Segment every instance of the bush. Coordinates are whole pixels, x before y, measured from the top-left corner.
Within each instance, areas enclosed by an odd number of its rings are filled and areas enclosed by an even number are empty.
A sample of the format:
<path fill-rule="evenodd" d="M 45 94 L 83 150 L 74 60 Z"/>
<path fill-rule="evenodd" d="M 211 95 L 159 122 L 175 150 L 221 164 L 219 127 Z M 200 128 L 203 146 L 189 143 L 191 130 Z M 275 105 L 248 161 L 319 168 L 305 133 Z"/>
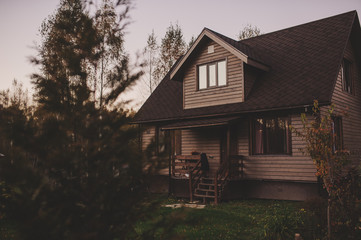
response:
<path fill-rule="evenodd" d="M 333 234 L 336 239 L 361 239 L 361 176 L 359 170 L 355 169 L 351 169 L 346 176 L 342 178 L 341 182 L 341 186 L 339 191 L 339 198 L 334 200 L 331 204 L 331 210 L 332 226 L 331 230 Z"/>
<path fill-rule="evenodd" d="M 262 232 L 259 232 L 259 239 L 275 240 L 288 239 L 293 239 L 295 233 L 301 232 L 304 228 L 306 216 L 306 211 L 302 208 L 298 211 L 293 205 L 277 203 L 270 206 L 266 211 L 264 215 L 265 217 L 258 222 L 258 224 L 262 230 Z"/>
<path fill-rule="evenodd" d="M 305 239 L 322 239 L 326 236 L 327 232 L 327 199 L 319 197 L 318 198 L 314 198 L 306 201 L 304 203 L 304 208 L 306 213 L 306 217 L 305 221 L 304 230 L 302 233 L 302 237 Z"/>

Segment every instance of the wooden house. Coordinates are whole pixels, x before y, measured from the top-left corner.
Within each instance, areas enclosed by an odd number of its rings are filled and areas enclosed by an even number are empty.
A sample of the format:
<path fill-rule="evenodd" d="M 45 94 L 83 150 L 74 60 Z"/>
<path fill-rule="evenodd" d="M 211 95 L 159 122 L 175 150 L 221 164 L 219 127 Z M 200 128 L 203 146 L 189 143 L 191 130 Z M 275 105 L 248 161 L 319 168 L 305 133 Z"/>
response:
<path fill-rule="evenodd" d="M 344 148 L 348 149 L 355 160 L 359 160 L 361 148 L 361 35 L 359 19 L 356 10 L 346 13 L 240 41 L 237 41 L 206 28 L 202 31 L 190 49 L 177 62 L 144 104 L 135 117 L 135 123 L 142 125 L 145 129 L 141 135 L 141 146 L 144 151 L 152 140 L 156 146 L 155 155 L 165 151 L 169 156 L 163 180 L 158 180 L 157 184 L 165 183 L 169 184 L 169 191 L 178 196 L 200 197 L 213 199 L 242 197 L 299 200 L 315 197 L 319 194 L 319 185 L 315 173 L 315 167 L 310 157 L 300 151 L 306 144 L 290 130 L 290 125 L 296 129 L 302 129 L 300 113 L 310 113 L 315 99 L 322 106 L 326 107 L 332 103 L 336 104 L 335 125 Z M 199 160 L 199 155 L 192 155 L 192 152 L 206 153 L 209 165 L 208 177 L 201 175 Z M 348 112 L 348 117 L 341 117 L 341 112 L 346 108 Z"/>

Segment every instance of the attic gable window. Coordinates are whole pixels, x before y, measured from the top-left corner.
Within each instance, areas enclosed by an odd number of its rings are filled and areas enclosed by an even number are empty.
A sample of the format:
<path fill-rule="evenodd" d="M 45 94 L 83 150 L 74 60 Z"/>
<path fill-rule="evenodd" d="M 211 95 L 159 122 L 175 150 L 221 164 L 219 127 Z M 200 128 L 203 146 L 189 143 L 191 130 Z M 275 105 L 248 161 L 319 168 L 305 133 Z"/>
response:
<path fill-rule="evenodd" d="M 201 65 L 198 66 L 198 90 L 206 89 L 208 88 L 226 86 L 227 84 L 226 64 L 226 60 L 222 60 L 220 61 L 214 62 Z"/>
<path fill-rule="evenodd" d="M 351 75 L 351 62 L 345 59 L 344 58 L 341 68 L 341 76 L 342 86 L 343 90 L 347 92 L 352 94 L 353 92 L 353 85 Z"/>

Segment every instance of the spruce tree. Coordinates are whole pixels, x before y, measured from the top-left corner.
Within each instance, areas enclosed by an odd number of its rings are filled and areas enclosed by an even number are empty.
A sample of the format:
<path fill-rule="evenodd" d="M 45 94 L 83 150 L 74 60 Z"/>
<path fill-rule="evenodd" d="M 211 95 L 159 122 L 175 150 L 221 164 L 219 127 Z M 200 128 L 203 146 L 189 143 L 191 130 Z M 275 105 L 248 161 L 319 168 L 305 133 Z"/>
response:
<path fill-rule="evenodd" d="M 13 128 L 0 128 L 0 135 L 19 140 L 11 142 L 11 150 L 0 163 L 0 181 L 5 183 L 4 189 L 10 189 L 4 208 L 0 212 L 2 216 L 4 210 L 9 220 L 15 222 L 20 239 L 124 239 L 134 232 L 134 223 L 142 213 L 142 158 L 138 149 L 137 137 L 138 129 L 130 124 L 132 113 L 119 107 L 114 104 L 120 94 L 140 76 L 141 71 L 131 75 L 127 58 L 124 50 L 108 53 L 112 48 L 105 47 L 104 42 L 114 38 L 104 35 L 104 27 L 99 27 L 96 16 L 91 16 L 85 7 L 86 2 L 79 0 L 62 0 L 56 12 L 44 22 L 41 29 L 42 43 L 39 49 L 39 56 L 31 60 L 40 67 L 40 73 L 32 75 L 36 93 L 35 98 L 37 106 L 35 111 L 28 115 L 22 112 L 0 116 L 0 123 L 8 122 L 12 118 L 17 120 L 12 123 Z M 108 65 L 105 72 L 108 85 L 101 109 L 92 95 L 94 80 L 97 76 L 92 68 L 113 54 L 121 58 L 118 62 Z M 127 10 L 129 1 L 120 2 Z M 120 28 L 117 36 L 124 34 Z M 1 191 L 1 201 L 4 195 Z M 115 41 L 122 40 L 116 37 Z"/>

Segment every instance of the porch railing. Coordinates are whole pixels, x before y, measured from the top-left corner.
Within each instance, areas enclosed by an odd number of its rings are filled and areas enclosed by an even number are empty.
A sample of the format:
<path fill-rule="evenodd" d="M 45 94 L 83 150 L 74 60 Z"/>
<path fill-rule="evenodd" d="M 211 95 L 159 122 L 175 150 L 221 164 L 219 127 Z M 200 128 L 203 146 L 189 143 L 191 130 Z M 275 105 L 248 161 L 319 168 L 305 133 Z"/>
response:
<path fill-rule="evenodd" d="M 230 171 L 230 162 L 228 161 L 224 161 L 220 166 L 216 173 L 214 180 L 214 189 L 215 199 L 214 197 L 215 204 L 218 204 L 219 201 L 223 190 L 228 180 Z"/>
<path fill-rule="evenodd" d="M 172 166 L 172 173 L 173 177 L 188 178 L 189 183 L 189 192 L 190 200 L 192 203 L 193 199 L 193 193 L 195 188 L 200 180 L 201 176 L 202 176 L 201 165 L 201 156 L 199 155 L 177 155 L 173 157 Z"/>
<path fill-rule="evenodd" d="M 241 179 L 243 179 L 244 173 L 243 175 L 244 165 L 244 157 L 241 155 L 231 155 L 229 159 L 229 161 L 224 161 L 220 166 L 216 173 L 216 175 L 214 179 L 215 199 L 215 204 L 219 204 L 218 203 L 221 199 L 224 189 L 225 188 L 227 184 L 229 179 L 234 178 L 238 178 L 240 174 Z"/>
<path fill-rule="evenodd" d="M 199 166 L 200 162 L 200 155 L 174 155 L 172 159 L 172 176 L 174 177 L 185 178 L 189 178 L 190 171 L 194 169 Z"/>
<path fill-rule="evenodd" d="M 195 187 L 196 187 L 200 180 L 203 174 L 203 171 L 201 171 L 201 160 L 199 159 L 196 166 L 192 169 L 189 172 L 189 188 L 190 202 L 193 202 L 193 195 Z"/>

